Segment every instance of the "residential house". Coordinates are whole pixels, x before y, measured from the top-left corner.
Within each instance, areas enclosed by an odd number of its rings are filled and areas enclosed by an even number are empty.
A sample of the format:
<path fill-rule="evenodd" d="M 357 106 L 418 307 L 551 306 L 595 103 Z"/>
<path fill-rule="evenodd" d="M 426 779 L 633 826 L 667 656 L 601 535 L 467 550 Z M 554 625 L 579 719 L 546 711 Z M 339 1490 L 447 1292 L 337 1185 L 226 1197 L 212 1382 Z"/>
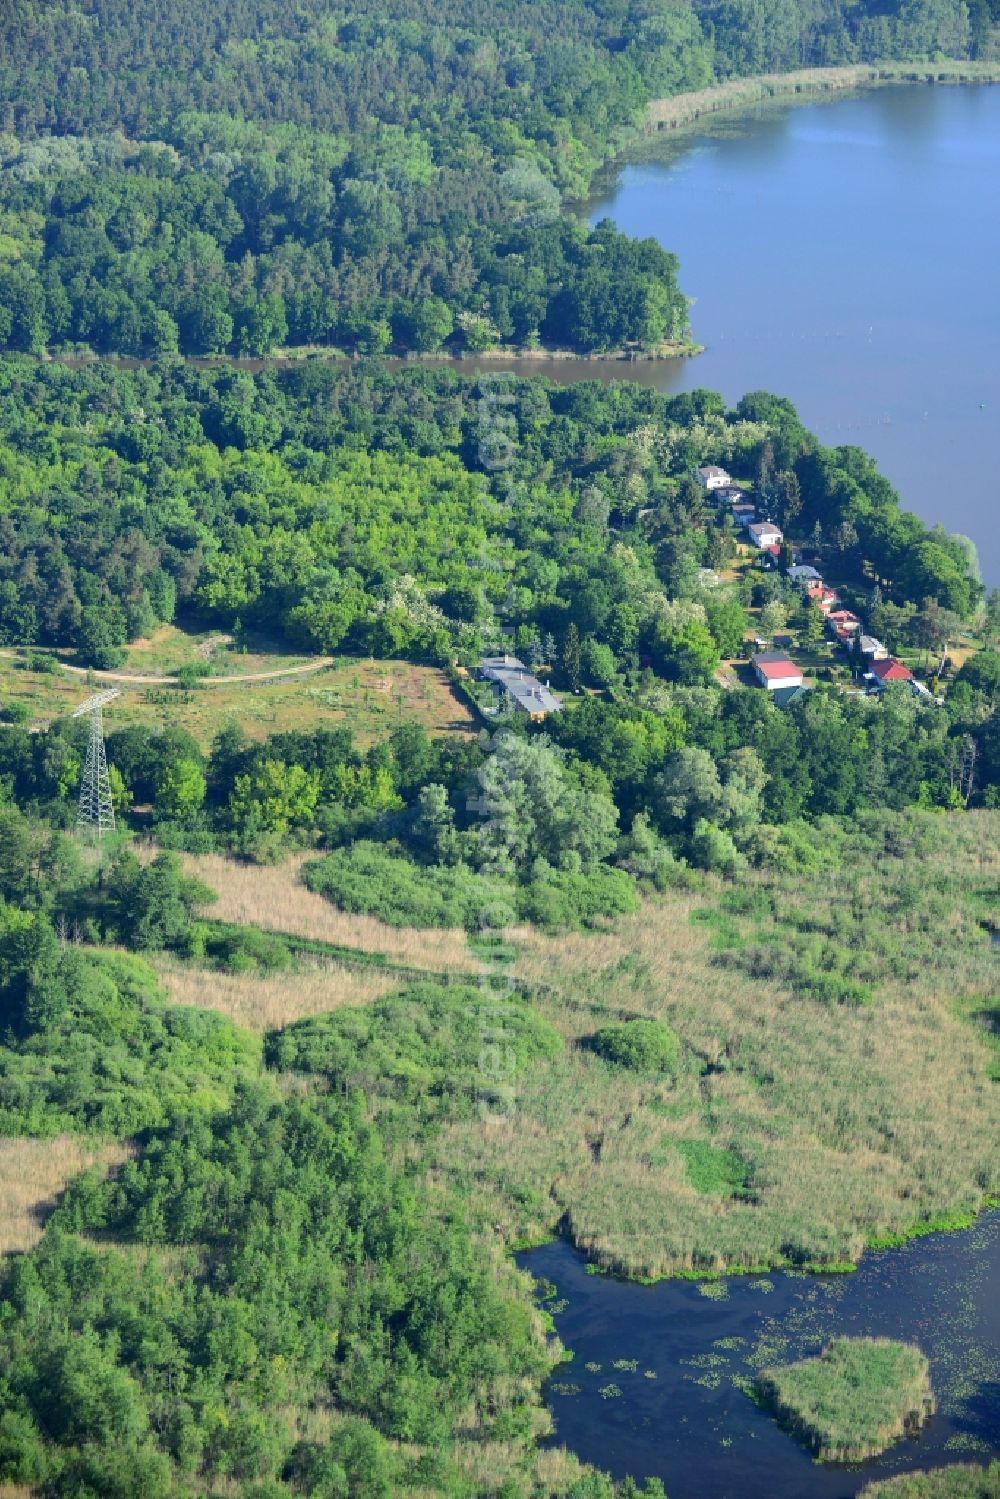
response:
<path fill-rule="evenodd" d="M 715 496 L 721 503 L 734 505 L 741 502 L 745 499 L 745 491 L 732 483 L 718 487 L 715 491 Z"/>
<path fill-rule="evenodd" d="M 706 491 L 712 492 L 730 486 L 732 482 L 731 477 L 725 469 L 715 465 L 707 465 L 696 469 L 696 479 Z"/>
<path fill-rule="evenodd" d="M 836 591 L 823 583 L 811 583 L 806 585 L 805 591 L 807 598 L 818 606 L 823 614 L 827 616 L 836 609 L 840 602 L 840 598 Z"/>
<path fill-rule="evenodd" d="M 748 528 L 748 537 L 755 546 L 762 550 L 776 546 L 780 549 L 783 539 L 783 534 L 779 527 L 768 521 L 751 523 Z"/>
<path fill-rule="evenodd" d="M 790 580 L 803 586 L 811 584 L 822 584 L 823 580 L 821 575 L 815 567 L 808 565 L 797 564 L 787 568 L 787 575 Z"/>
<path fill-rule="evenodd" d="M 790 657 L 780 652 L 768 652 L 751 656 L 751 664 L 760 685 L 769 691 L 803 687 L 803 674 Z"/>
<path fill-rule="evenodd" d="M 505 698 L 516 710 L 529 716 L 532 721 L 542 722 L 547 714 L 560 711 L 562 704 L 524 665 L 515 655 L 504 655 L 494 657 L 484 657 L 479 664 L 479 674 L 481 678 L 494 684 L 501 698 Z"/>
<path fill-rule="evenodd" d="M 858 616 L 846 609 L 839 609 L 828 612 L 827 617 L 828 622 L 839 636 L 843 637 L 852 635 L 860 629 L 861 622 Z"/>
<path fill-rule="evenodd" d="M 874 678 L 874 685 L 878 691 L 884 690 L 888 685 L 899 682 L 913 682 L 912 674 L 906 666 L 895 657 L 886 657 L 872 661 L 869 675 Z"/>
<path fill-rule="evenodd" d="M 874 661 L 879 661 L 888 658 L 889 652 L 876 638 L 862 633 L 857 639 L 858 648 L 863 656 Z"/>
<path fill-rule="evenodd" d="M 745 528 L 756 521 L 756 510 L 754 505 L 749 503 L 734 504 L 731 511 L 735 524 Z"/>

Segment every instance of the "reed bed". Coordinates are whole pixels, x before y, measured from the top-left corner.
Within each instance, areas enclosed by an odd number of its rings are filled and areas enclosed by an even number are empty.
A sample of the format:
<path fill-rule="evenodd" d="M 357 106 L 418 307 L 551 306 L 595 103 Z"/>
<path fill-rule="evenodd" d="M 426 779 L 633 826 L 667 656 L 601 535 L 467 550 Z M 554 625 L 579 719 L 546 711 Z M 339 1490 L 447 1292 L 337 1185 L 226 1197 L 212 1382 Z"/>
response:
<path fill-rule="evenodd" d="M 902 1474 L 868 1484 L 861 1490 L 858 1499 L 1000 1499 L 1000 1462 L 994 1461 L 987 1466 L 975 1464 L 951 1464 L 945 1467 Z"/>
<path fill-rule="evenodd" d="M 162 956 L 151 962 L 171 1003 L 216 1010 L 244 1028 L 259 1034 L 284 1027 L 303 1018 L 344 1008 L 366 1006 L 402 983 L 400 976 L 374 969 L 357 971 L 335 964 L 318 964 L 303 971 L 272 976 L 210 972 L 182 966 Z"/>
<path fill-rule="evenodd" d="M 306 937 L 386 955 L 396 962 L 433 971 L 449 970 L 475 972 L 480 966 L 470 951 L 464 931 L 456 929 L 430 930 L 391 927 L 371 916 L 342 912 L 325 898 L 308 890 L 298 878 L 303 863 L 315 854 L 301 854 L 274 866 L 252 866 L 218 855 L 184 855 L 184 869 L 205 881 L 219 896 L 210 909 L 212 917 L 228 922 Z"/>
<path fill-rule="evenodd" d="M 915 1434 L 935 1410 L 928 1361 L 917 1346 L 881 1338 L 834 1338 L 819 1356 L 760 1371 L 755 1384 L 759 1398 L 773 1410 L 780 1424 L 808 1447 L 820 1461 L 857 1462 L 879 1455 L 902 1437 Z"/>
<path fill-rule="evenodd" d="M 47 1139 L 15 1137 L 0 1140 L 0 1255 L 5 1256 L 30 1249 L 41 1237 L 45 1220 L 55 1207 L 59 1196 L 70 1180 L 89 1167 L 100 1166 L 109 1168 L 122 1163 L 132 1153 L 128 1144 L 88 1142 L 76 1136 L 61 1135 Z"/>
<path fill-rule="evenodd" d="M 652 901 L 609 933 L 552 938 L 521 931 L 518 973 L 537 987 L 534 1003 L 567 1040 L 563 1053 L 520 1078 L 513 1112 L 486 1123 L 454 1122 L 437 1140 L 433 1168 L 458 1183 L 485 1224 L 499 1224 L 511 1242 L 535 1241 L 562 1225 L 599 1264 L 639 1276 L 743 1270 L 772 1263 L 855 1263 L 867 1244 L 892 1240 L 919 1228 L 960 1224 L 1000 1189 L 1000 1093 L 990 1076 L 990 1036 L 967 1017 L 996 1003 L 998 962 L 975 915 L 974 891 L 1000 888 L 1000 815 L 986 813 L 916 824 L 933 842 L 933 857 L 919 838 L 911 851 L 805 885 L 802 880 L 746 876 L 776 896 L 778 916 L 740 918 L 747 940 L 793 951 L 799 939 L 785 924 L 785 910 L 839 928 L 833 945 L 875 965 L 869 1004 L 832 1003 L 741 967 L 742 953 L 719 950 L 713 925 L 691 919 L 723 898 L 724 888 Z M 651 1082 L 608 1066 L 579 1043 L 606 1023 L 638 1016 L 663 1019 L 682 1037 L 682 1068 L 673 1084 Z M 684 1162 L 692 1144 L 727 1152 L 744 1165 L 743 1185 L 729 1193 L 699 1190 Z"/>

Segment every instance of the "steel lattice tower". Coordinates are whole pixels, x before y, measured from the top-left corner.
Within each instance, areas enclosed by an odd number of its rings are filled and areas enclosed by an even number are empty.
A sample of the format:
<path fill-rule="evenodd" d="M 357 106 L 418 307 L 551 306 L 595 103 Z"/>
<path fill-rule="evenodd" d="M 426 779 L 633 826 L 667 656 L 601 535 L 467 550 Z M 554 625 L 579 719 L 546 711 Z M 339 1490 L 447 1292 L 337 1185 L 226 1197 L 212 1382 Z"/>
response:
<path fill-rule="evenodd" d="M 111 689 L 95 695 L 82 704 L 71 716 L 75 718 L 90 716 L 90 736 L 81 784 L 76 828 L 91 833 L 97 840 L 116 829 L 103 732 L 103 707 L 119 695 L 119 689 Z"/>

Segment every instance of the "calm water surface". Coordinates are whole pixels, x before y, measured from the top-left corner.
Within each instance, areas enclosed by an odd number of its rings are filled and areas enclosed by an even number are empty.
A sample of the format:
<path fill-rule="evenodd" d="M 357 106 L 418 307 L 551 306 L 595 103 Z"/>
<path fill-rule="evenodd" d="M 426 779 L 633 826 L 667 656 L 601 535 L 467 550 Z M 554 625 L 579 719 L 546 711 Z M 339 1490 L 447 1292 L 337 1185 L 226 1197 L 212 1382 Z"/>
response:
<path fill-rule="evenodd" d="M 549 1381 L 548 1400 L 557 1426 L 554 1440 L 616 1476 L 660 1476 L 671 1499 L 848 1499 L 870 1479 L 917 1467 L 1000 1456 L 1000 1212 L 983 1215 L 967 1233 L 933 1236 L 894 1250 L 869 1253 L 853 1275 L 818 1277 L 779 1275 L 724 1281 L 725 1300 L 708 1299 L 691 1283 L 671 1282 L 645 1287 L 586 1274 L 584 1258 L 562 1240 L 518 1257 L 525 1269 L 554 1283 L 566 1306 L 554 1317 L 559 1336 L 575 1356 Z M 939 1411 L 917 1441 L 903 1441 L 876 1461 L 852 1467 L 819 1465 L 744 1394 L 738 1381 L 752 1378 L 756 1368 L 814 1353 L 834 1334 L 888 1336 L 918 1343 L 929 1359 Z M 615 1370 L 613 1362 L 636 1359 L 637 1370 Z M 610 1383 L 622 1394 L 600 1395 Z"/>
<path fill-rule="evenodd" d="M 761 387 L 791 397 L 807 425 L 829 444 L 856 443 L 872 452 L 912 510 L 976 540 L 988 583 L 1000 581 L 1000 86 L 899 86 L 833 102 L 764 111 L 662 148 L 661 158 L 625 165 L 589 211 L 592 222 L 608 215 L 630 235 L 652 236 L 681 257 L 681 285 L 696 300 L 691 319 L 704 356 L 656 368 L 654 383 L 663 390 L 714 388 L 731 400 Z"/>

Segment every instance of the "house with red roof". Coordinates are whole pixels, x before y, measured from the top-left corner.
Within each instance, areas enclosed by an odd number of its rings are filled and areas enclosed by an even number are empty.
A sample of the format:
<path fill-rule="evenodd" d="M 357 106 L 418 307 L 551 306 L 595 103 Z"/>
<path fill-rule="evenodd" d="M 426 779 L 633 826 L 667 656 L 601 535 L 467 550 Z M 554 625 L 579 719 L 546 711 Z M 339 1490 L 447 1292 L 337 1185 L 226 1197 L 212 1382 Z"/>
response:
<path fill-rule="evenodd" d="M 796 664 L 785 654 L 778 652 L 768 652 L 751 656 L 751 664 L 759 685 L 770 691 L 801 687 L 803 683 L 803 674 Z"/>
<path fill-rule="evenodd" d="M 904 664 L 894 657 L 887 657 L 883 659 L 872 660 L 870 673 L 875 679 L 876 685 L 880 690 L 891 683 L 913 681 L 912 674 Z"/>

